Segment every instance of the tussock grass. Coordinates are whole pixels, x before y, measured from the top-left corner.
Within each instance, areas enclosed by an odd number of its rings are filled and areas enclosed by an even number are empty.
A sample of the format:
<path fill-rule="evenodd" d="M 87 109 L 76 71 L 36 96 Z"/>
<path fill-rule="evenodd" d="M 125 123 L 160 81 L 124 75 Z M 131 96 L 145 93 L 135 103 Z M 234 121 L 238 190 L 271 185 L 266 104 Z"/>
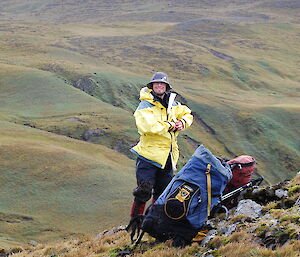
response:
<path fill-rule="evenodd" d="M 272 250 L 259 245 L 258 243 L 253 242 L 249 235 L 244 232 L 242 233 L 234 233 L 228 243 L 219 245 L 216 249 L 210 249 L 206 247 L 200 247 L 197 243 L 181 248 L 177 248 L 171 247 L 169 243 L 152 244 L 154 243 L 144 241 L 135 249 L 130 252 L 130 256 L 148 256 L 146 257 L 163 256 L 173 257 L 204 256 L 211 253 L 214 256 L 234 256 L 249 257 L 256 256 L 275 257 L 280 256 L 291 257 L 295 257 L 299 256 L 298 252 L 300 248 L 299 241 L 293 241 L 275 250 Z M 49 245 L 40 245 L 34 248 L 27 247 L 22 250 L 24 251 L 13 255 L 17 257 L 42 257 L 51 255 L 56 256 L 72 257 L 79 256 L 93 257 L 106 256 L 118 256 L 122 250 L 130 249 L 129 242 L 129 235 L 125 232 L 119 232 L 113 235 L 101 238 L 97 240 L 93 240 L 93 238 L 83 237 L 58 243 L 53 243 Z"/>

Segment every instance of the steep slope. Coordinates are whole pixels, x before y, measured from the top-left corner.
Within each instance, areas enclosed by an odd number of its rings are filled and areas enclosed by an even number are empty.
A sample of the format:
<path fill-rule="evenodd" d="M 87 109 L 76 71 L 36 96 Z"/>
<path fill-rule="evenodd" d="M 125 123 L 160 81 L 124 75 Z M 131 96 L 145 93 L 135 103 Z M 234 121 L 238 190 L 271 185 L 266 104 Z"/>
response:
<path fill-rule="evenodd" d="M 1 110 L 6 113 L 23 117 L 44 117 L 76 113 L 95 112 L 100 112 L 105 113 L 109 110 L 113 112 L 114 108 L 112 106 L 97 100 L 67 84 L 64 80 L 49 72 L 29 68 L 22 66 L 1 64 L 1 78 L 0 82 L 1 88 Z M 118 110 L 122 112 L 124 110 Z"/>
<path fill-rule="evenodd" d="M 16 252 L 14 256 L 18 257 L 53 256 L 75 257 L 114 256 L 146 256 L 150 257 L 161 256 L 169 257 L 176 256 L 222 256 L 226 257 L 235 256 L 245 257 L 260 256 L 266 256 L 275 257 L 279 256 L 294 257 L 298 257 L 300 249 L 299 211 L 300 189 L 300 174 L 291 181 L 287 181 L 268 187 L 257 188 L 255 192 L 263 192 L 268 196 L 263 198 L 264 204 L 260 205 L 253 201 L 248 201 L 257 207 L 242 211 L 238 208 L 231 209 L 229 219 L 224 220 L 224 216 L 220 215 L 208 221 L 212 226 L 203 242 L 195 243 L 181 248 L 171 247 L 171 240 L 162 243 L 155 241 L 152 237 L 145 235 L 140 244 L 135 247 L 131 244 L 129 235 L 122 226 L 106 231 L 99 233 L 93 237 L 78 237 L 71 240 L 66 240 L 52 244 L 47 244 L 24 248 L 17 247 L 3 252 Z M 274 189 L 288 193 L 284 196 L 278 197 L 274 197 Z M 270 198 L 273 192 L 273 201 L 270 202 Z"/>
<path fill-rule="evenodd" d="M 89 232 L 103 222 L 96 216 L 96 206 L 87 212 L 88 220 L 76 225 L 73 217 L 82 215 L 84 208 L 90 209 L 83 202 L 92 198 L 92 187 L 79 196 L 74 192 L 84 184 L 87 189 L 92 181 L 100 175 L 107 176 L 110 182 L 97 191 L 106 206 L 98 212 L 104 217 L 111 199 L 106 193 L 109 188 L 114 200 L 120 186 L 124 204 L 119 216 L 110 215 L 111 224 L 116 225 L 127 214 L 134 177 L 134 163 L 128 149 L 139 140 L 132 114 L 138 103 L 138 91 L 149 79 L 153 72 L 160 70 L 168 73 L 175 90 L 180 94 L 179 100 L 193 109 L 195 121 L 191 129 L 182 133 L 179 139 L 181 150 L 179 168 L 188 160 L 197 146 L 202 143 L 216 155 L 230 157 L 243 154 L 253 155 L 258 161 L 258 171 L 270 182 L 291 178 L 300 165 L 300 150 L 299 131 L 300 125 L 299 28 L 299 1 L 262 0 L 256 1 L 166 1 L 126 1 L 32 0 L 2 0 L 0 15 L 0 128 L 3 134 L 0 146 L 3 152 L 1 168 L 3 184 L 14 185 L 18 206 L 8 207 L 11 202 L 12 188 L 5 186 L 1 201 L 6 204 L 0 210 L 6 237 L 27 238 L 48 239 L 74 232 L 72 227 L 78 225 L 78 231 Z M 37 203 L 45 201 L 49 195 L 50 206 L 62 206 L 65 200 L 67 210 L 63 217 L 64 222 L 47 217 L 47 206 L 24 201 L 23 191 L 31 192 L 30 196 Z M 58 179 L 58 193 L 51 197 L 49 185 L 43 187 L 43 170 L 50 169 L 52 180 Z M 122 165 L 122 169 L 132 173 L 117 178 L 118 164 L 109 162 L 112 155 Z M 36 179 L 38 183 L 32 190 L 24 185 L 23 180 L 29 184 Z M 73 198 L 80 198 L 83 206 L 74 208 Z M 96 158 L 88 149 L 107 154 Z M 68 182 L 72 169 L 78 174 Z M 23 211 L 23 201 L 31 211 Z M 37 218 L 32 213 L 42 211 Z M 62 231 L 53 228 L 62 225 Z M 123 181 L 127 181 L 129 186 L 122 185 Z M 36 170 L 36 177 L 30 170 Z M 90 221 L 85 229 L 83 224 Z"/>
<path fill-rule="evenodd" d="M 92 97 L 66 83 L 62 79 L 51 73 L 14 65 L 8 65 L 0 64 L 1 68 L 0 84 L 1 92 L 0 98 L 1 114 L 0 137 L 1 159 L 1 226 L 2 238 L 7 239 L 7 244 L 12 244 L 16 241 L 23 243 L 33 240 L 42 241 L 53 239 L 75 233 L 87 233 L 116 224 L 121 220 L 126 220 L 131 197 L 131 192 L 134 185 L 134 162 L 123 155 L 104 146 L 92 144 L 42 131 L 28 122 L 46 121 L 48 125 L 46 131 L 50 128 L 53 120 L 63 124 L 68 136 L 73 136 L 72 129 L 84 133 L 94 128 L 99 132 L 103 139 L 100 143 L 124 152 L 121 143 L 132 138 L 130 134 L 134 123 L 127 111 L 114 107 Z M 120 125 L 123 131 L 129 130 L 128 135 L 115 128 L 114 122 Z M 114 135 L 118 135 L 122 142 L 114 139 Z M 84 122 L 83 129 L 79 126 Z"/>
<path fill-rule="evenodd" d="M 91 144 L 80 141 L 7 122 L 2 122 L 0 127 L 1 169 L 1 218 L 0 223 L 2 240 L 6 238 L 8 242 L 17 241 L 24 243 L 34 240 L 39 242 L 69 235 L 75 233 L 88 233 L 95 232 L 120 222 L 127 222 L 127 212 L 131 196 L 130 192 L 134 185 L 134 175 L 132 177 L 133 161 L 103 146 Z"/>
<path fill-rule="evenodd" d="M 0 105 L 2 116 L 4 119 L 29 126 L 88 141 L 91 141 L 93 135 L 100 144 L 105 145 L 129 155 L 129 146 L 135 142 L 136 138 L 133 132 L 135 129 L 133 117 L 128 111 L 122 109 L 103 102 L 92 97 L 84 92 L 73 87 L 69 82 L 55 74 L 46 71 L 13 65 L 0 64 L 1 68 L 0 88 L 2 92 L 0 96 L 1 101 Z M 129 145 L 123 150 L 123 145 Z"/>

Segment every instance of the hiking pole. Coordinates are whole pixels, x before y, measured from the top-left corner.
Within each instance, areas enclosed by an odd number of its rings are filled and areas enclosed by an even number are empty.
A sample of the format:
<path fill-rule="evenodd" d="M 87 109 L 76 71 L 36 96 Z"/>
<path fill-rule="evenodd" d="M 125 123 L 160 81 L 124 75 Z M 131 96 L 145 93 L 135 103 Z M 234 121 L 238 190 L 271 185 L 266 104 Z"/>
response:
<path fill-rule="evenodd" d="M 263 180 L 264 180 L 263 176 L 260 176 L 260 177 L 251 181 L 245 185 L 236 189 L 235 190 L 228 193 L 222 196 L 221 199 L 219 207 L 219 209 L 223 209 L 225 212 L 226 220 L 228 217 L 229 213 L 228 208 L 224 205 L 222 204 L 222 200 L 223 201 L 243 191 L 248 188 L 250 188 L 257 184 L 260 185 Z M 217 212 L 216 210 L 215 213 Z M 213 214 L 212 217 L 214 216 Z"/>
<path fill-rule="evenodd" d="M 229 198 L 238 193 L 243 191 L 248 188 L 250 188 L 257 184 L 260 185 L 260 184 L 264 179 L 263 175 L 262 177 L 261 175 L 260 177 L 251 181 L 245 185 L 236 189 L 235 190 L 230 192 L 226 194 L 221 197 L 221 201 L 223 201 Z"/>

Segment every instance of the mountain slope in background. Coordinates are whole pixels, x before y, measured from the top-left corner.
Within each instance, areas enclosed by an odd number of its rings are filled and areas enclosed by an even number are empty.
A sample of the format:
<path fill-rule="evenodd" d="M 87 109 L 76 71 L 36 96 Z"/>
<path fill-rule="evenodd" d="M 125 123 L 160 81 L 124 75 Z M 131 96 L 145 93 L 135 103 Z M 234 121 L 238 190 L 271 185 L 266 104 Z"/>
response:
<path fill-rule="evenodd" d="M 299 30 L 299 1 L 273 1 L 269 0 L 249 1 L 128 1 L 78 1 L 2 0 L 0 12 L 0 111 L 1 183 L 3 190 L 1 194 L 1 237 L 8 244 L 15 241 L 44 240 L 61 237 L 76 232 L 88 233 L 110 225 L 120 224 L 128 215 L 132 189 L 134 185 L 134 160 L 128 149 L 137 142 L 138 138 L 132 115 L 138 103 L 139 91 L 155 71 L 163 71 L 168 74 L 181 102 L 188 105 L 193 111 L 195 121 L 190 130 L 183 132 L 179 139 L 181 150 L 179 169 L 188 160 L 198 145 L 203 144 L 218 156 L 232 157 L 243 154 L 253 155 L 258 160 L 258 172 L 265 176 L 267 182 L 277 182 L 293 176 L 300 166 L 300 144 L 299 137 L 300 121 Z M 77 217 L 83 217 L 79 223 Z"/>
<path fill-rule="evenodd" d="M 116 220 L 126 223 L 128 218 L 124 214 L 131 197 L 127 189 L 134 187 L 131 168 L 133 164 L 131 160 L 103 146 L 91 144 L 41 131 L 4 122 L 1 126 L 0 146 L 1 152 L 1 220 L 0 224 L 1 232 L 1 245 L 8 245 L 16 240 L 22 245 L 30 240 L 45 241 L 67 236 L 76 233 L 93 233 L 114 225 Z"/>

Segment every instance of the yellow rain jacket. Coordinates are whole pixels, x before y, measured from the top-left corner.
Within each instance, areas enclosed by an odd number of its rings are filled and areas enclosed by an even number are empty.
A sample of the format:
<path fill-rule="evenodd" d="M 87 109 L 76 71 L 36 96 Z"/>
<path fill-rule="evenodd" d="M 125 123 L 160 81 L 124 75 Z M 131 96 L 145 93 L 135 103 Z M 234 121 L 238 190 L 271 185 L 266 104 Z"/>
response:
<path fill-rule="evenodd" d="M 139 134 L 141 135 L 139 143 L 131 149 L 132 152 L 144 159 L 161 168 L 165 167 L 169 153 L 171 153 L 173 168 L 175 168 L 179 157 L 179 152 L 177 142 L 178 131 L 169 131 L 172 127 L 172 123 L 181 120 L 184 125 L 184 130 L 188 128 L 193 122 L 193 117 L 191 114 L 191 110 L 186 106 L 182 105 L 178 102 L 174 101 L 166 108 L 158 101 L 156 101 L 151 93 L 152 89 L 145 87 L 140 90 L 140 103 L 134 114 Z M 174 97 L 175 93 L 171 93 Z"/>

